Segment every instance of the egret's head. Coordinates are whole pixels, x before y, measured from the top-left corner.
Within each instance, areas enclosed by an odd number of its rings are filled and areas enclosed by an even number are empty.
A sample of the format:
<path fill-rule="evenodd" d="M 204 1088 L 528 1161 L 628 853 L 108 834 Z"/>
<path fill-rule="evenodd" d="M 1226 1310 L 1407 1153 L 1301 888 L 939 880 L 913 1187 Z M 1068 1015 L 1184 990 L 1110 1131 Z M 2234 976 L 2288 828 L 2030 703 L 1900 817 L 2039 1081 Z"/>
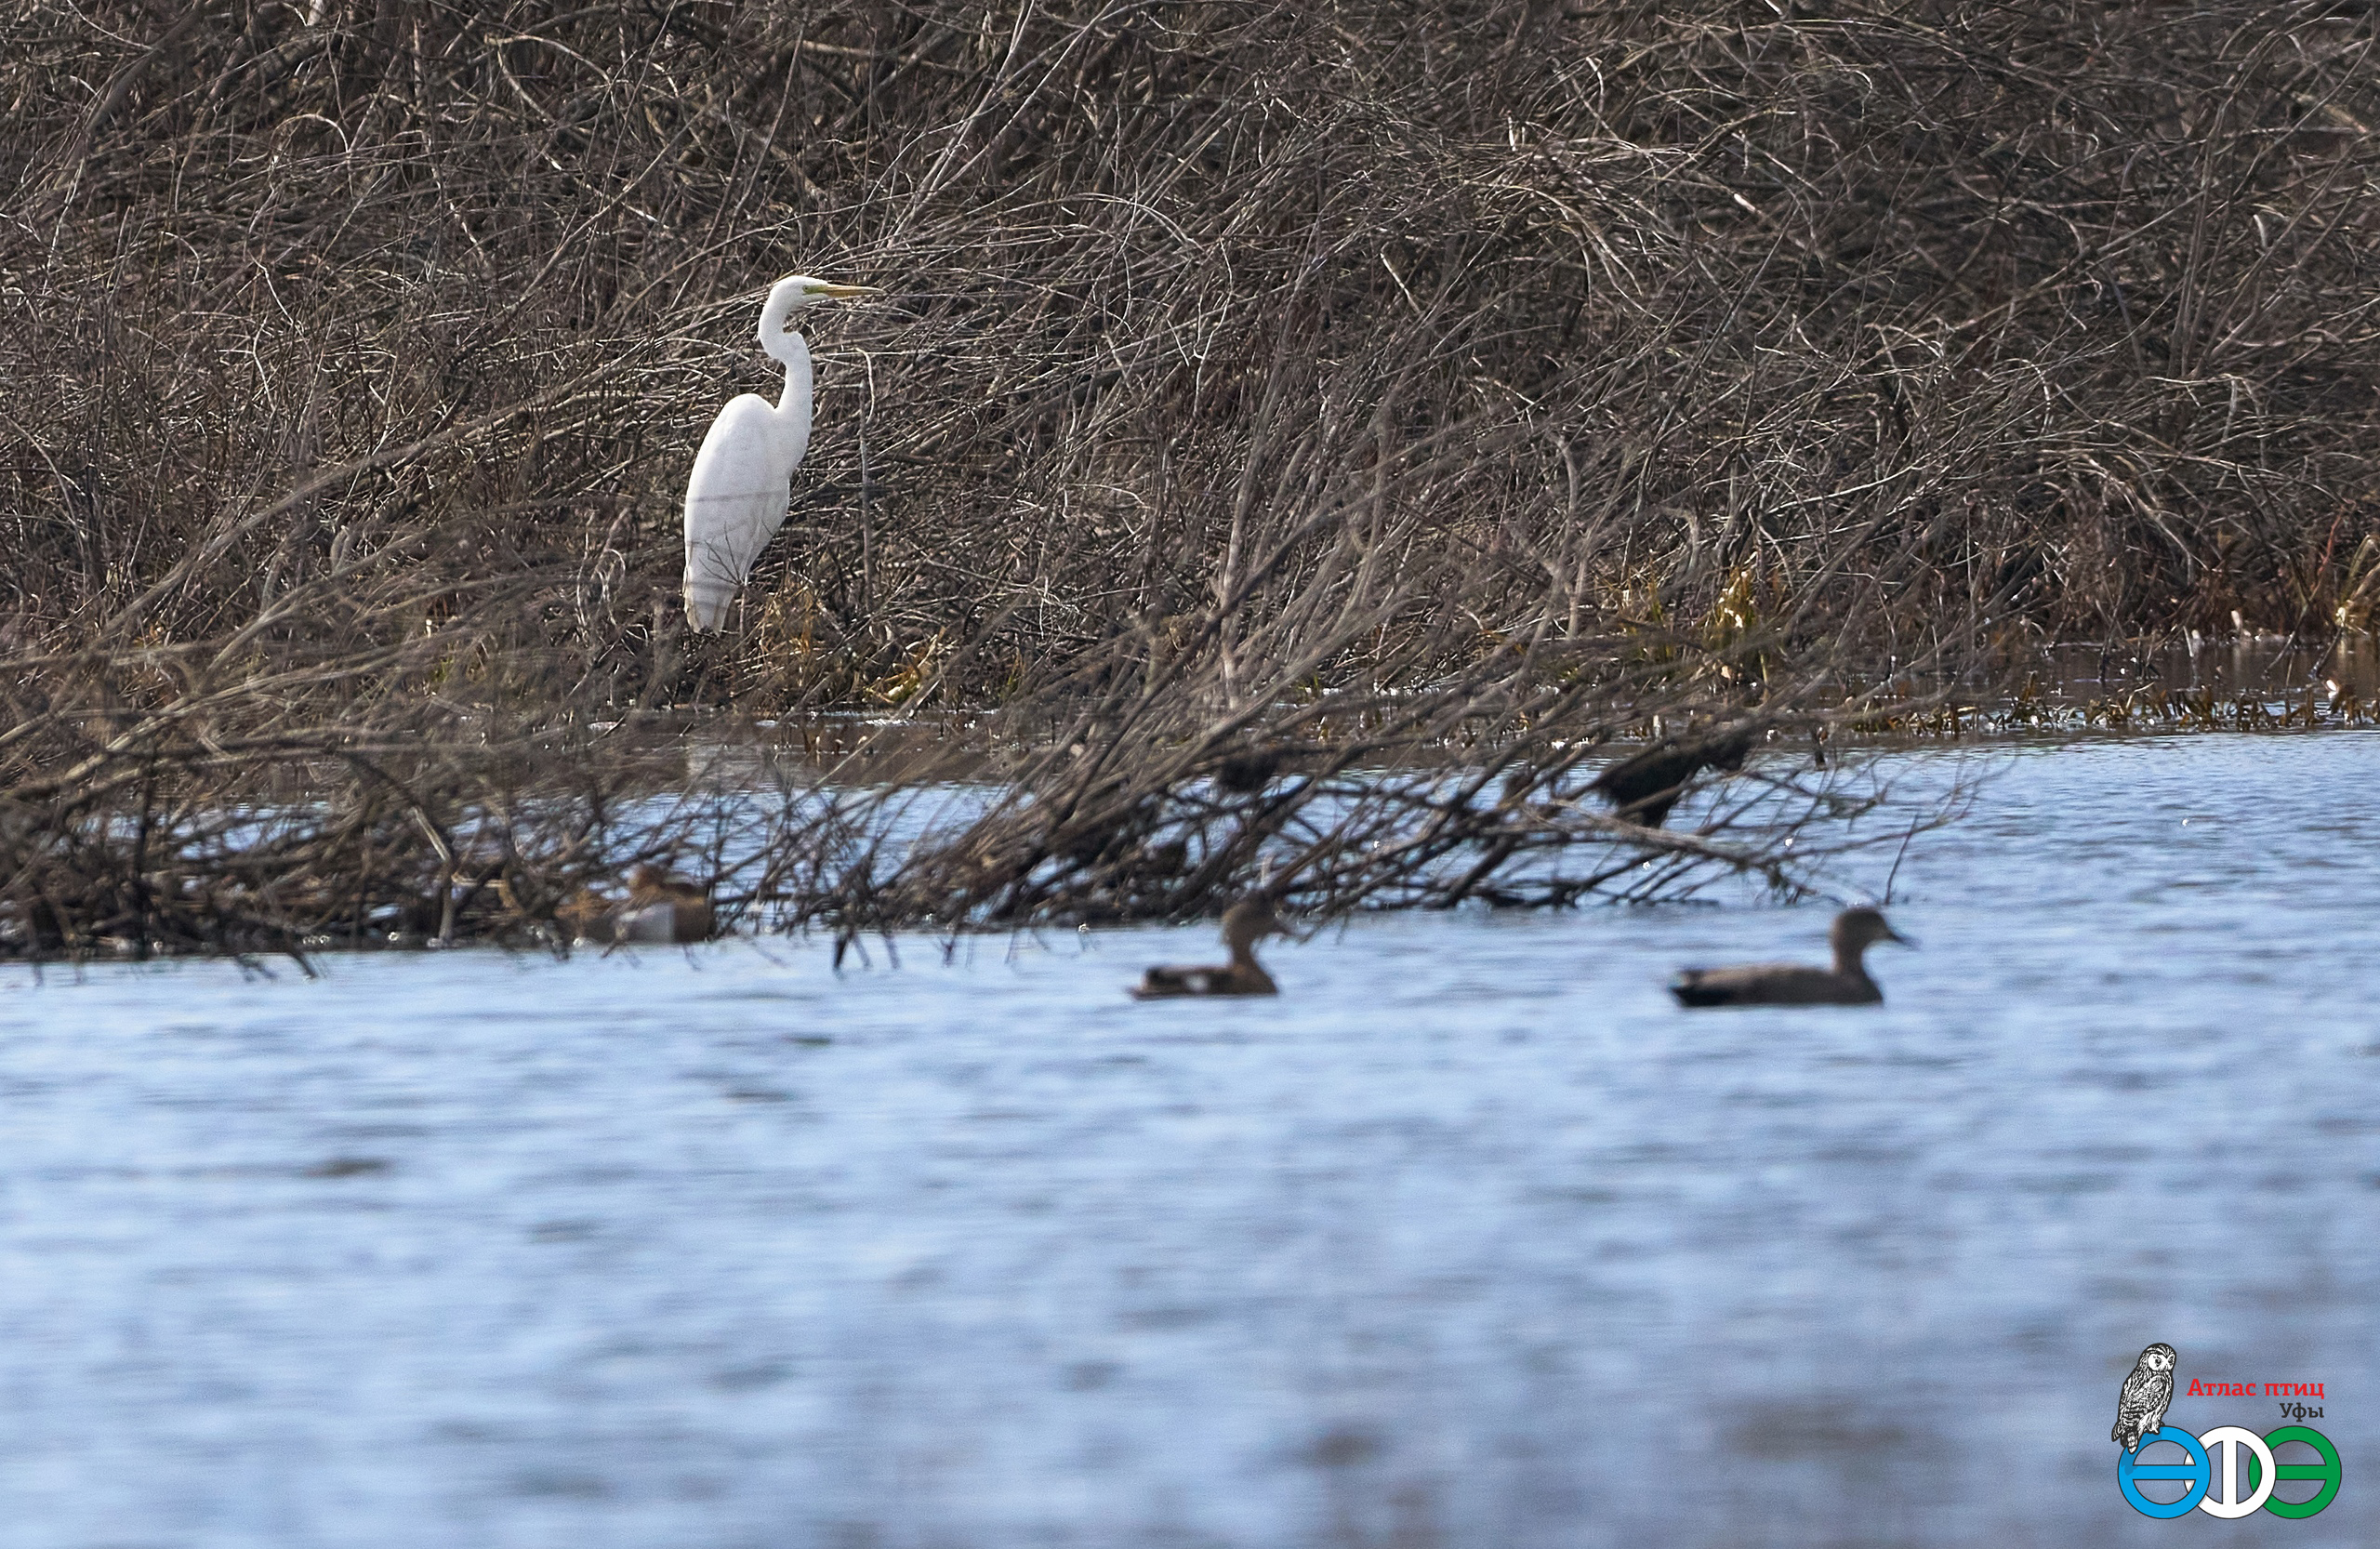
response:
<path fill-rule="evenodd" d="M 876 293 L 874 287 L 833 283 L 814 276 L 796 274 L 784 277 L 774 285 L 763 309 L 764 338 L 768 323 L 773 321 L 779 332 L 789 325 L 791 318 L 817 300 L 856 298 Z"/>

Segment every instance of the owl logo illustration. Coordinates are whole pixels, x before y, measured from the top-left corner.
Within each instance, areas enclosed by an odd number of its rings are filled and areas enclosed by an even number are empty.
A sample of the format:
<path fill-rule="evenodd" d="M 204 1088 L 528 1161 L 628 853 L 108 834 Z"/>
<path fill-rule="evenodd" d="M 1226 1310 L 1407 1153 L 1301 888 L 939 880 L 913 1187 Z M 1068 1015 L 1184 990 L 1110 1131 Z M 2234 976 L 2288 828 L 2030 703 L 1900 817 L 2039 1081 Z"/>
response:
<path fill-rule="evenodd" d="M 2170 1344 L 2156 1343 L 2145 1347 L 2120 1390 L 2118 1415 L 2110 1437 L 2128 1452 L 2136 1452 L 2143 1438 L 2160 1429 L 2174 1392 L 2176 1352 Z"/>

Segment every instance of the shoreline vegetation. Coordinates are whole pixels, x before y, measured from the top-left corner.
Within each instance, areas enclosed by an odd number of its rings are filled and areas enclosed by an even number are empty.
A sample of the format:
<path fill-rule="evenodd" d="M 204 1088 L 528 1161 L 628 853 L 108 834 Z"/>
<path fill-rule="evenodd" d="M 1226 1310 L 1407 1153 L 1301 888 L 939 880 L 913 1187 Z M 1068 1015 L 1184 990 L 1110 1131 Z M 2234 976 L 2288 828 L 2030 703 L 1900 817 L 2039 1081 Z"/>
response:
<path fill-rule="evenodd" d="M 13 393 L 0 418 L 0 956 L 307 951 L 389 941 L 566 945 L 566 925 L 651 866 L 706 886 L 728 928 L 945 932 L 1208 916 L 1253 889 L 1311 920 L 1362 908 L 1674 896 L 1729 873 L 1824 894 L 1832 860 L 1950 815 L 1894 810 L 1830 748 L 2075 721 L 2126 728 L 2364 724 L 2380 576 L 2380 110 L 2373 17 L 2343 5 L 598 5 L 104 3 L 0 14 L 0 352 Z M 705 422 L 734 391 L 775 390 L 750 328 L 767 284 L 798 269 L 885 291 L 816 319 L 819 421 L 788 521 L 716 637 L 688 633 L 678 596 L 680 494 Z M 2102 640 L 2120 660 L 2080 702 L 2044 688 L 2046 659 Z M 2197 669 L 2252 638 L 2285 667 L 2257 681 Z"/>

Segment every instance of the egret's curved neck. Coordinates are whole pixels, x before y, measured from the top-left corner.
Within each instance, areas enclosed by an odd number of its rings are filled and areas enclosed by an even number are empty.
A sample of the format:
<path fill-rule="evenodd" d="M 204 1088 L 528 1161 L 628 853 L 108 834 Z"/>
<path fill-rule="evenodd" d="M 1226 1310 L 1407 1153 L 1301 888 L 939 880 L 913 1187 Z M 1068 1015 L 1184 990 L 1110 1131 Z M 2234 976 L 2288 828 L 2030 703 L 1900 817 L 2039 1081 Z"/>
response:
<path fill-rule="evenodd" d="M 763 348 L 787 367 L 786 386 L 776 410 L 783 452 L 789 466 L 800 462 L 806 452 L 813 413 L 813 366 L 806 342 L 800 334 L 780 332 L 763 338 Z"/>
<path fill-rule="evenodd" d="M 799 333 L 779 334 L 767 352 L 787 366 L 787 385 L 779 405 L 781 412 L 798 412 L 805 416 L 810 412 L 813 390 L 813 364 L 806 342 Z"/>
<path fill-rule="evenodd" d="M 764 305 L 756 336 L 764 352 L 788 368 L 787 389 L 780 404 L 780 412 L 798 410 L 804 415 L 808 414 L 812 387 L 812 362 L 804 338 L 789 326 L 801 305 L 801 298 L 790 286 L 780 285 Z"/>

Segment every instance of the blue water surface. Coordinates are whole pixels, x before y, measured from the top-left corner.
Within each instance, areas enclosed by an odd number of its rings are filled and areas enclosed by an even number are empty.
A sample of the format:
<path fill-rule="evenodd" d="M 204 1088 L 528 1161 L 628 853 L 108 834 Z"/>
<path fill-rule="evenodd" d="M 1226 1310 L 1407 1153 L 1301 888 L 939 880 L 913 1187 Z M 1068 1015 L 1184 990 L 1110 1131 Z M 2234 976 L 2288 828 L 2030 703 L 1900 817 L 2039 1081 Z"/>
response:
<path fill-rule="evenodd" d="M 2379 1305 L 2380 735 L 2114 742 L 1893 763 L 1913 792 L 1993 769 L 1966 821 L 1911 843 L 1891 913 L 1923 949 L 1877 954 L 1883 1009 L 1682 1013 L 1660 988 L 1676 965 L 1822 954 L 1824 905 L 1382 918 L 1272 950 L 1277 1001 L 1135 1005 L 1120 993 L 1144 962 L 1211 954 L 1207 932 L 1141 931 L 884 949 L 838 974 L 815 941 L 536 958 L 482 951 L 324 958 L 320 981 L 218 964 L 0 971 L 0 1544 L 14 1549 L 298 1546 L 950 1549 L 1144 1546 L 2350 1545 L 2380 1542 L 2373 1311 Z M 2347 1486 L 2320 1518 L 2150 1521 L 2122 1503 L 2109 1437 L 2118 1386 L 2143 1344 L 2180 1350 L 2175 1426 L 2280 1425 L 2275 1400 L 2187 1397 L 2189 1380 L 2320 1383 Z M 1842 873 L 1880 888 L 1890 846 Z"/>

